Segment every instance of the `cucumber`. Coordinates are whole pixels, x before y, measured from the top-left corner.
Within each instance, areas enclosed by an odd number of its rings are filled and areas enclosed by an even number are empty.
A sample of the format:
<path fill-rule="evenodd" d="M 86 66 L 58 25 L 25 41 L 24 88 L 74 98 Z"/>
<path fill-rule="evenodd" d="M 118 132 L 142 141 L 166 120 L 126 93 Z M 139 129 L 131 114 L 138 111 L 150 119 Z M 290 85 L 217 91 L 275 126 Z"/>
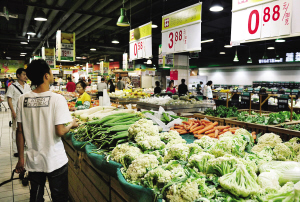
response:
<path fill-rule="evenodd" d="M 168 115 L 166 114 L 168 113 L 163 112 L 162 114 L 166 121 L 170 122 L 170 119 Z"/>

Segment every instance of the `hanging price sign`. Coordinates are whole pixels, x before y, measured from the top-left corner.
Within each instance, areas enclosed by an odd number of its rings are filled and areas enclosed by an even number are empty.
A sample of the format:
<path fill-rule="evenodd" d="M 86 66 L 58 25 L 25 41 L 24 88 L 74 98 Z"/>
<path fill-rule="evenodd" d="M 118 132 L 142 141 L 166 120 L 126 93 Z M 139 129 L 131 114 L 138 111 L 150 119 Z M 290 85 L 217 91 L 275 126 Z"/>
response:
<path fill-rule="evenodd" d="M 130 50 L 129 49 L 130 55 L 130 60 L 133 60 L 145 58 L 152 58 L 152 22 L 150 22 L 148 23 L 130 31 L 130 38 L 129 42 Z"/>
<path fill-rule="evenodd" d="M 170 53 L 174 53 L 192 51 L 201 51 L 201 15 L 202 3 L 198 3 L 196 4 L 182 9 L 169 14 L 162 17 L 162 53 L 168 54 Z"/>
<path fill-rule="evenodd" d="M 231 45 L 239 45 L 239 43 L 257 41 L 267 40 L 279 38 L 291 37 L 296 36 L 300 36 L 300 15 L 299 11 L 297 11 L 300 7 L 300 0 L 233 0 L 232 22 L 231 37 Z"/>
<path fill-rule="evenodd" d="M 42 57 L 46 62 L 49 66 L 50 68 L 54 68 L 56 66 L 55 55 L 55 49 L 53 48 L 48 48 L 42 47 Z"/>

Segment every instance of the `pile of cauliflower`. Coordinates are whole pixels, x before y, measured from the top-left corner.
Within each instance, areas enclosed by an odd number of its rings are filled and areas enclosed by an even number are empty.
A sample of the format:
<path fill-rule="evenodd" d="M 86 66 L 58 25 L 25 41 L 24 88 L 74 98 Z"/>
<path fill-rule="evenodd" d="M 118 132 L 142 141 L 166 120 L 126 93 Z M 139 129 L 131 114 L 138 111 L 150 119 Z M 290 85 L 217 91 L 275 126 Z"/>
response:
<path fill-rule="evenodd" d="M 191 144 L 187 144 L 185 140 L 175 131 L 159 133 L 157 127 L 152 122 L 142 118 L 129 128 L 129 138 L 135 143 L 134 147 L 128 144 L 118 145 L 113 151 L 111 155 L 112 159 L 120 163 L 124 166 L 121 170 L 125 178 L 128 182 L 150 188 L 161 194 L 168 202 L 209 201 L 215 202 L 220 201 L 241 201 L 245 200 L 254 201 L 283 201 L 282 199 L 289 198 L 285 201 L 299 201 L 300 197 L 300 178 L 296 171 L 300 171 L 300 149 L 299 138 L 294 138 L 289 141 L 284 143 L 280 137 L 272 133 L 268 133 L 258 138 L 257 145 L 254 146 L 254 141 L 251 134 L 245 129 L 238 129 L 235 134 L 228 132 L 220 136 L 219 140 L 205 136 Z M 292 164 L 287 161 L 294 161 Z"/>

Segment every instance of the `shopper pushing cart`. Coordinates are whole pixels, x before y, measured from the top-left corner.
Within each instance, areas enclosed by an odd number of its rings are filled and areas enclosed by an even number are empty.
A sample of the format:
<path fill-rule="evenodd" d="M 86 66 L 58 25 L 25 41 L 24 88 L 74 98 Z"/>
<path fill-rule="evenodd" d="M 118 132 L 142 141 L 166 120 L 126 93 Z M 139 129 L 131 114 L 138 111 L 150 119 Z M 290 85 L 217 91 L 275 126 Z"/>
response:
<path fill-rule="evenodd" d="M 64 202 L 68 201 L 68 160 L 61 137 L 67 133 L 70 129 L 78 126 L 75 120 L 71 118 L 65 98 L 61 95 L 49 91 L 49 85 L 53 83 L 53 75 L 47 63 L 43 60 L 33 60 L 28 66 L 26 72 L 28 77 L 36 89 L 20 96 L 17 108 L 17 146 L 19 154 L 19 159 L 16 168 L 16 173 L 22 173 L 26 170 L 30 172 L 28 177 L 31 182 L 30 197 L 30 201 L 43 201 L 44 189 L 47 176 L 51 193 L 52 201 Z M 26 141 L 27 145 L 26 158 L 24 155 L 24 143 Z M 63 124 L 70 123 L 66 126 Z M 26 163 L 24 167 L 25 157 Z"/>

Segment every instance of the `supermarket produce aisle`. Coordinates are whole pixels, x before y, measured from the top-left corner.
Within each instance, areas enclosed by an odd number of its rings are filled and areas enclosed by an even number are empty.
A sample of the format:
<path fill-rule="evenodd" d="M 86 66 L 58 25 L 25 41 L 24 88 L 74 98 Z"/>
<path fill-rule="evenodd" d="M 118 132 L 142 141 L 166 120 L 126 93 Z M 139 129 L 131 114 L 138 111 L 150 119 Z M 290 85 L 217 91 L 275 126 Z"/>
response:
<path fill-rule="evenodd" d="M 10 179 L 12 171 L 15 167 L 19 158 L 13 157 L 12 147 L 11 146 L 11 136 L 12 128 L 8 126 L 11 119 L 11 114 L 9 108 L 5 113 L 5 109 L 2 107 L 0 113 L 0 174 L 0 183 L 9 179 Z M 15 180 L 12 182 L 10 182 L 0 187 L 0 202 L 10 202 L 29 201 L 30 196 L 29 191 L 29 186 L 23 186 L 21 180 Z M 45 187 L 44 197 L 45 201 L 50 201 L 46 188 Z M 48 183 L 46 184 L 48 191 L 50 191 Z M 15 174 L 14 177 L 20 177 Z M 8 103 L 4 103 L 6 107 Z"/>

